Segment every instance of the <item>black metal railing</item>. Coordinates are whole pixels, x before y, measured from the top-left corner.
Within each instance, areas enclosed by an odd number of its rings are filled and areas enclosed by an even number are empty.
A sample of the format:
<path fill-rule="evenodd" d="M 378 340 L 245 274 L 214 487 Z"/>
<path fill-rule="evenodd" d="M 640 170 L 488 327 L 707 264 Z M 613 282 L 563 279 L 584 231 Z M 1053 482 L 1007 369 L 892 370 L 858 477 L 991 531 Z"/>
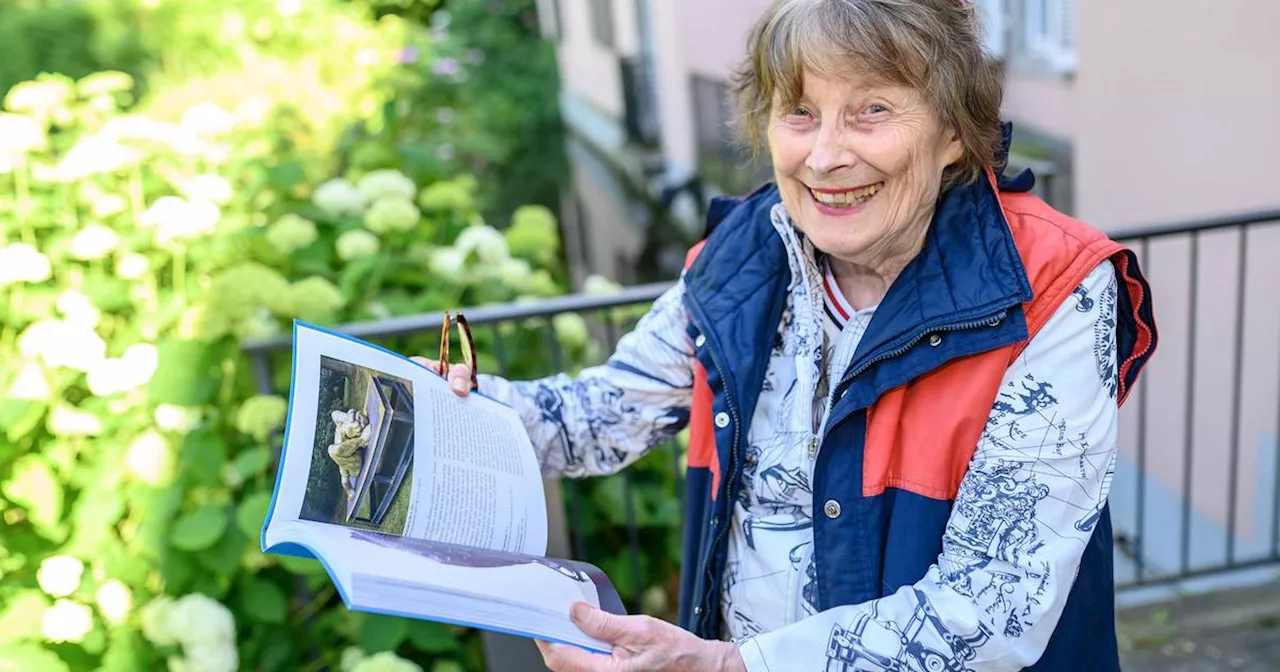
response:
<path fill-rule="evenodd" d="M 1272 262 L 1280 252 L 1280 211 L 1267 211 L 1112 233 L 1135 250 L 1150 280 L 1161 341 L 1159 349 L 1125 409 L 1122 421 L 1121 454 L 1112 489 L 1113 522 L 1118 543 L 1117 584 L 1125 587 L 1164 584 L 1280 563 L 1280 298 L 1280 266 Z"/>
<path fill-rule="evenodd" d="M 1159 349 L 1122 412 L 1119 461 L 1112 485 L 1112 516 L 1117 543 L 1116 585 L 1126 587 L 1159 584 L 1280 562 L 1280 298 L 1280 210 L 1113 232 L 1112 236 L 1133 248 L 1150 280 L 1160 335 Z M 617 587 L 628 596 L 632 612 L 650 611 L 642 601 L 646 584 L 662 583 L 653 567 L 642 567 L 645 550 L 666 542 L 640 521 L 637 484 L 664 483 L 672 503 L 682 498 L 682 444 L 678 439 L 660 447 L 620 475 L 562 483 L 567 512 L 567 549 L 574 557 L 600 563 L 605 555 L 615 559 L 606 569 L 628 575 Z M 476 330 L 492 329 L 499 375 L 515 349 L 501 342 L 501 325 L 544 321 L 551 337 L 543 343 L 520 342 L 519 349 L 544 351 L 547 375 L 571 366 L 555 336 L 554 317 L 569 313 L 583 316 L 606 355 L 644 309 L 671 285 L 662 283 L 627 288 L 612 295 L 572 295 L 532 303 L 481 306 L 464 310 Z M 372 341 L 439 333 L 441 315 L 410 316 L 343 326 L 340 331 Z M 621 502 L 620 532 L 602 538 L 625 545 L 625 560 L 616 562 L 616 548 L 603 548 L 597 543 L 600 521 L 585 520 L 583 498 L 589 496 L 604 502 Z M 246 342 L 244 351 L 252 360 L 262 392 L 273 390 L 272 358 L 291 349 L 288 336 Z M 648 501 L 643 518 L 654 518 Z"/>

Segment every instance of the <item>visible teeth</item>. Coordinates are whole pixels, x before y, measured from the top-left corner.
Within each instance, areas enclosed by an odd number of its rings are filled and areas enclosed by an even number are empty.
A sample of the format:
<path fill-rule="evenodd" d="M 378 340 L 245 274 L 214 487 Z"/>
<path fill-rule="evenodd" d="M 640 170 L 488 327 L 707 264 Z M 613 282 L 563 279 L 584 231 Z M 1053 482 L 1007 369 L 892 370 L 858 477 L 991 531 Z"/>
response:
<path fill-rule="evenodd" d="M 877 183 L 860 189 L 836 193 L 811 191 L 816 200 L 827 205 L 840 206 L 848 206 L 857 204 L 868 199 L 879 191 L 883 183 Z"/>

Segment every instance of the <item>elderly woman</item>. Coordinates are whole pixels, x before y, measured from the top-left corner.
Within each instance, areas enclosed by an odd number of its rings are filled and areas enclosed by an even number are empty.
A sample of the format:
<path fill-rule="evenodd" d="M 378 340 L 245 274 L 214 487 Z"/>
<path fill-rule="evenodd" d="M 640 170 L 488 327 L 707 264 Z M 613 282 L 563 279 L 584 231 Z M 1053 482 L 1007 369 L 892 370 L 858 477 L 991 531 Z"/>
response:
<path fill-rule="evenodd" d="M 584 631 L 615 644 L 611 658 L 541 642 L 546 663 L 554 670 L 1117 670 L 1111 528 L 1106 502 L 1117 451 L 1117 413 L 1156 345 L 1149 291 L 1131 251 L 1028 194 L 1029 174 L 1008 181 L 1002 175 L 1007 129 L 1000 124 L 1001 73 L 982 51 L 974 6 L 963 0 L 783 0 L 759 18 L 736 83 L 745 133 L 768 147 L 776 180 L 743 199 L 714 204 L 708 233 L 680 278 L 600 367 L 525 383 L 482 376 L 481 388 L 522 412 L 546 475 L 584 476 L 617 472 L 687 425 L 690 429 L 688 493 L 679 628 L 644 616 L 614 616 L 579 604 L 572 616 Z M 459 365 L 448 373 L 462 394 L 469 372 Z"/>

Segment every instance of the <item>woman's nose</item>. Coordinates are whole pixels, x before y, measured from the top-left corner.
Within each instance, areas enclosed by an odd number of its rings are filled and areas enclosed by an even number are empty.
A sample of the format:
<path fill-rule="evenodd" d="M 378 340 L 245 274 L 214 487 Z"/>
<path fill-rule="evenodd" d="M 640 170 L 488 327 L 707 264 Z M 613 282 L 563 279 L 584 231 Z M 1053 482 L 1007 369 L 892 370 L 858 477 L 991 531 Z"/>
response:
<path fill-rule="evenodd" d="M 814 138 L 814 142 L 806 162 L 806 166 L 815 173 L 828 174 L 850 165 L 854 162 L 853 154 L 845 141 L 844 134 L 838 124 L 822 125 Z"/>

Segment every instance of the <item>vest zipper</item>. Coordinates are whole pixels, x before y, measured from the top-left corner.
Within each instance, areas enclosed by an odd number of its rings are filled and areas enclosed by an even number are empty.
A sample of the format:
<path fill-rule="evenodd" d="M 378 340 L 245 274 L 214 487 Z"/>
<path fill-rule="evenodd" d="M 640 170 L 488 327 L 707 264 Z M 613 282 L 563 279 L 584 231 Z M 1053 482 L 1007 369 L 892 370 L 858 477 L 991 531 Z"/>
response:
<path fill-rule="evenodd" d="M 729 452 L 727 469 L 722 472 L 721 496 L 726 506 L 730 506 L 727 501 L 730 485 L 736 477 L 736 455 L 740 437 L 741 423 L 730 386 L 722 382 L 727 380 L 724 369 L 720 363 L 713 343 L 707 343 L 711 359 L 721 380 L 727 409 L 733 426 L 733 440 Z M 732 513 L 731 508 L 724 518 L 716 523 L 717 532 L 706 552 L 706 564 L 704 568 L 706 591 L 703 599 L 704 603 L 707 596 L 716 595 L 718 590 L 713 584 L 715 578 L 712 571 L 713 557 L 718 546 L 723 540 L 729 529 Z M 704 609 L 701 614 L 696 614 L 698 631 L 709 616 L 708 609 Z M 698 604 L 699 609 L 704 605 Z"/>
<path fill-rule="evenodd" d="M 1008 311 L 1004 309 L 989 317 L 982 319 L 950 324 L 924 330 L 918 333 L 903 345 L 869 359 L 842 378 L 840 383 L 834 392 L 833 398 L 839 398 L 854 378 L 878 362 L 897 357 L 908 351 L 927 335 L 940 332 L 951 332 L 960 331 L 982 327 L 993 327 L 999 324 L 1007 315 Z"/>

